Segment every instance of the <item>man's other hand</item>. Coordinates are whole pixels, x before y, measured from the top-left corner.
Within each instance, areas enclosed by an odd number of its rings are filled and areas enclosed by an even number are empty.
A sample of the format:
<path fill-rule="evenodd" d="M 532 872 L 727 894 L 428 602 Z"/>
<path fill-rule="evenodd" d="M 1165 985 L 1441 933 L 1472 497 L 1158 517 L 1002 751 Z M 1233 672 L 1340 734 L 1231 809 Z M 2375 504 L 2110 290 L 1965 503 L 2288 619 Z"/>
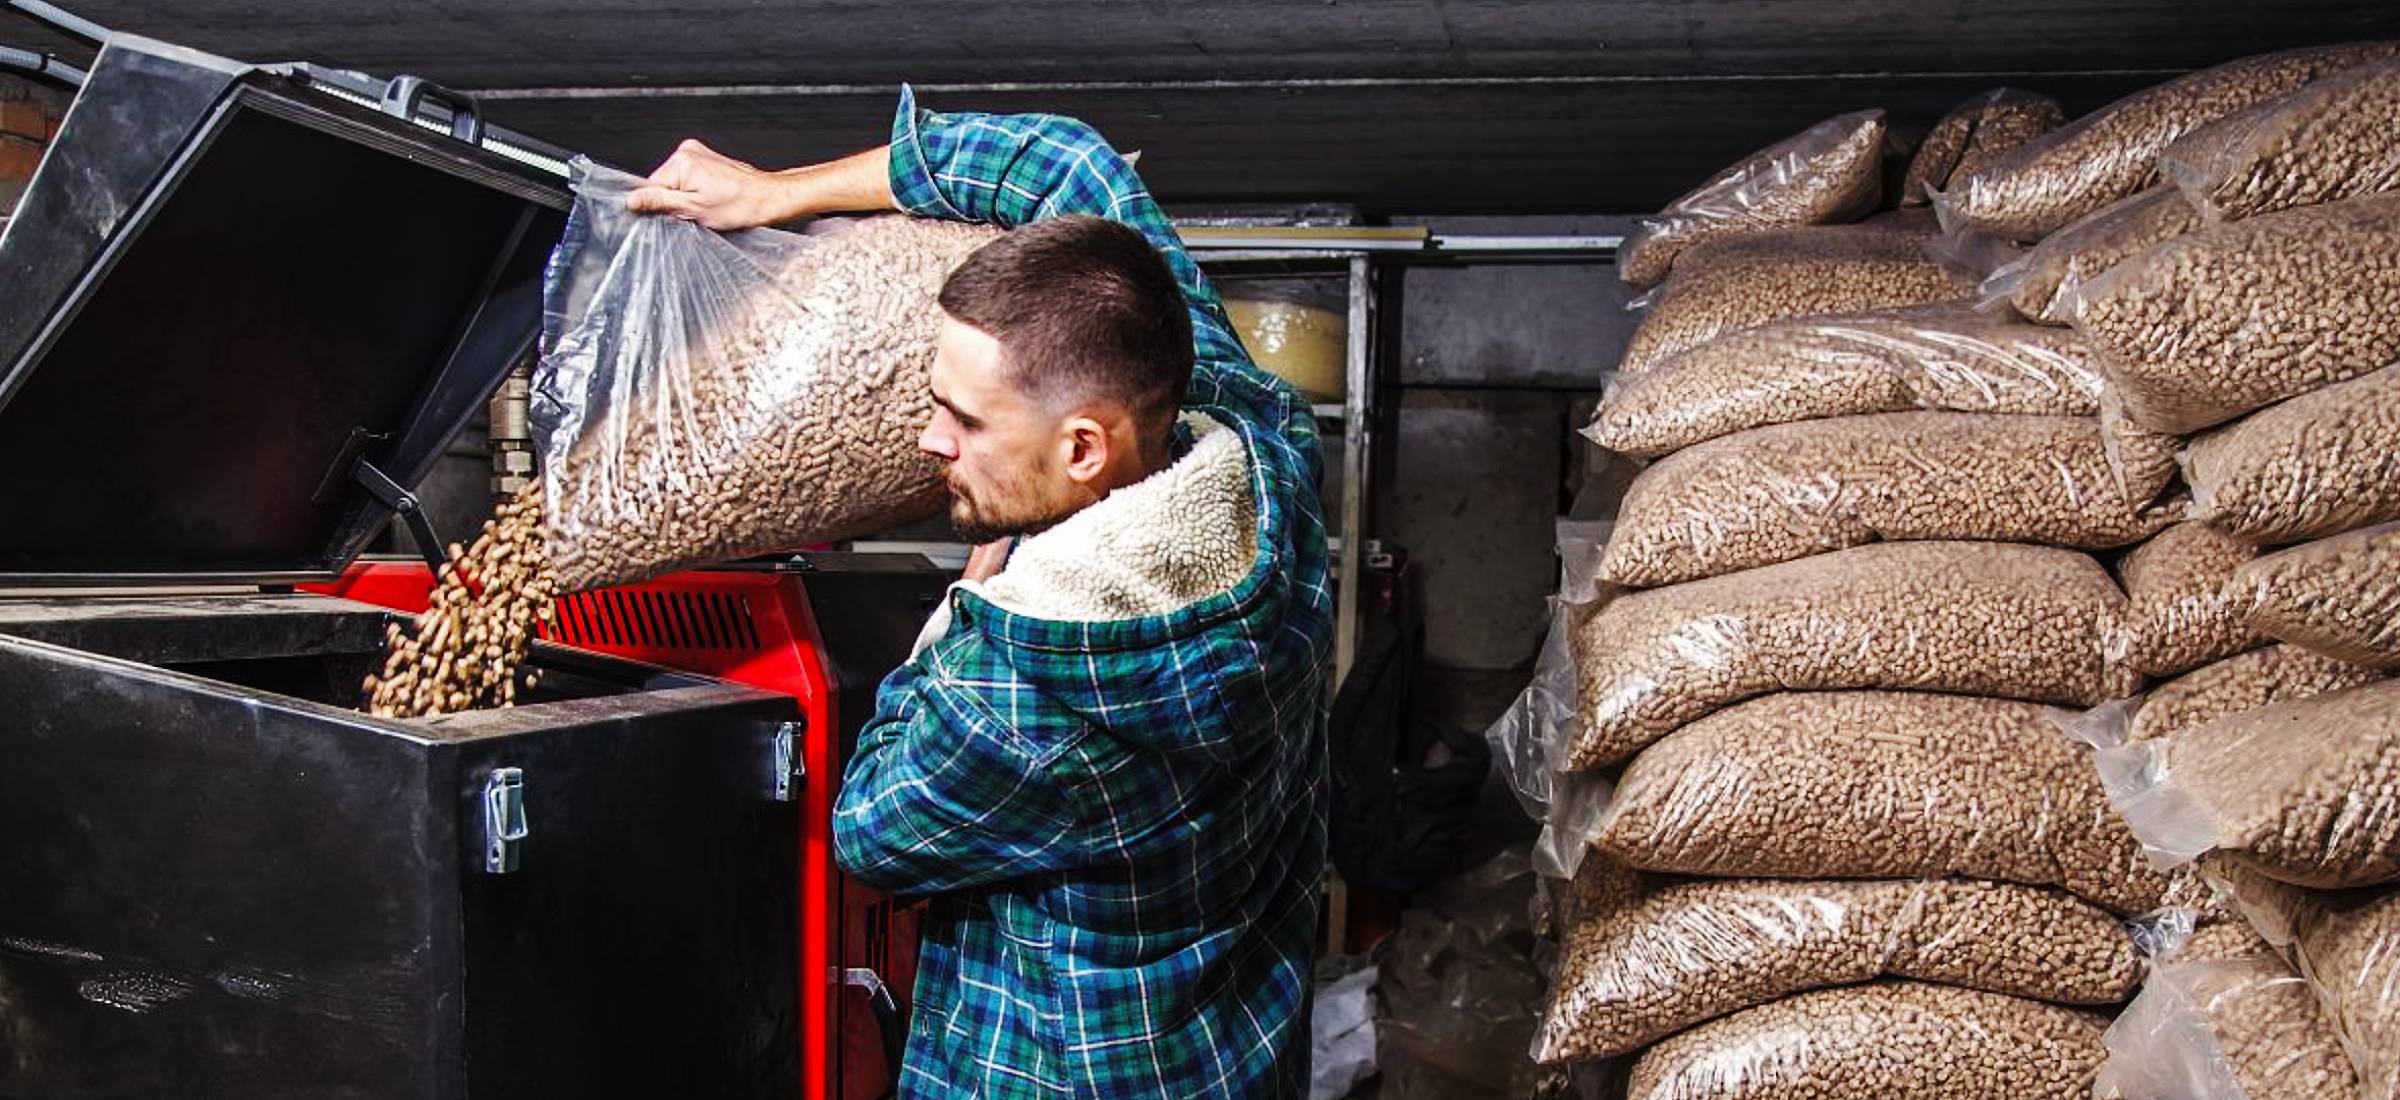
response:
<path fill-rule="evenodd" d="M 660 213 L 692 221 L 715 231 L 729 231 L 767 224 L 787 217 L 776 200 L 784 180 L 712 149 L 696 139 L 687 139 L 648 177 L 647 184 L 632 191 L 627 198 L 628 210 L 644 213 Z"/>

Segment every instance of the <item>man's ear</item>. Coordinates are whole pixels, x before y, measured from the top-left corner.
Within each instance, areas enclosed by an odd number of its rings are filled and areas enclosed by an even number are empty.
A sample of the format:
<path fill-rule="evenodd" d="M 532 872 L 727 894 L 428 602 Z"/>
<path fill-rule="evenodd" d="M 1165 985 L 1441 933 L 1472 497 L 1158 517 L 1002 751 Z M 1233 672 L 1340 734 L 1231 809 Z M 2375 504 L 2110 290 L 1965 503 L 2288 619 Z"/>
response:
<path fill-rule="evenodd" d="M 1092 415 L 1078 414 L 1066 419 L 1062 426 L 1061 446 L 1064 453 L 1066 472 L 1069 478 L 1079 484 L 1088 486 L 1098 484 L 1111 464 L 1111 437 L 1107 427 Z"/>

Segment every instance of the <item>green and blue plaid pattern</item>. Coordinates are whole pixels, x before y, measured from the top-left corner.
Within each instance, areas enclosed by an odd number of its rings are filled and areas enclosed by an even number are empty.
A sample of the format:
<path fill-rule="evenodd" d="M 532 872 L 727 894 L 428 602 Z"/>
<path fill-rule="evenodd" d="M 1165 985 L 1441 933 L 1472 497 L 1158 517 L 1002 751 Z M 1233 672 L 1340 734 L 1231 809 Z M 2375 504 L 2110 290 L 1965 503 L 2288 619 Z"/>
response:
<path fill-rule="evenodd" d="M 1110 622 L 1047 621 L 1009 612 L 966 590 L 953 590 L 951 631 L 885 680 L 844 779 L 834 821 L 838 860 L 852 875 L 889 892 L 932 895 L 900 1093 L 905 1096 L 1133 1098 L 1304 1097 L 1308 1082 L 1308 991 L 1325 848 L 1326 730 L 1322 701 L 1333 601 L 1317 487 L 1320 461 L 1315 424 L 1303 399 L 1248 360 L 1212 290 L 1132 168 L 1091 128 L 1067 117 L 920 112 L 904 88 L 893 131 L 890 177 L 902 207 L 916 214 L 1010 226 L 1076 212 L 1112 217 L 1141 230 L 1168 258 L 1187 296 L 1199 355 L 1185 407 L 1226 421 L 1246 444 L 1257 501 L 1257 563 L 1234 589 L 1165 615 Z"/>

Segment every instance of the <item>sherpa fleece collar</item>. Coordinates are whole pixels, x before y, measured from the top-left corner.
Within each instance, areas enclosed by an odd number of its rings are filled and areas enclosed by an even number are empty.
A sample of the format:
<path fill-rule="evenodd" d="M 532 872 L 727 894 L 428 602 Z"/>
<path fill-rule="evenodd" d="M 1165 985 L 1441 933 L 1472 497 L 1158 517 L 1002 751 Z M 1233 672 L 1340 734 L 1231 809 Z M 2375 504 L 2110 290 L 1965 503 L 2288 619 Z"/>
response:
<path fill-rule="evenodd" d="M 1165 614 L 1234 588 L 1255 563 L 1257 510 L 1248 454 L 1239 434 L 1208 414 L 1187 413 L 1181 418 L 1193 435 L 1192 448 L 1168 467 L 1137 483 L 1119 489 L 1044 532 L 1019 540 L 1002 571 L 978 587 L 981 596 L 1002 610 L 1051 621 L 1110 621 Z"/>

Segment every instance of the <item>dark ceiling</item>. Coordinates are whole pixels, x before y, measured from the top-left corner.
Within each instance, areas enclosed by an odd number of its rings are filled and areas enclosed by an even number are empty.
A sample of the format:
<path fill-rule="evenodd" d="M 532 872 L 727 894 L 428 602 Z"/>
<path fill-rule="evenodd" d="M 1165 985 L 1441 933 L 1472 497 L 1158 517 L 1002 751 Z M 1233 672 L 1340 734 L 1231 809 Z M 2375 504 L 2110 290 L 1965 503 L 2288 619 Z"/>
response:
<path fill-rule="evenodd" d="M 1878 105 L 1921 125 L 1970 93 L 2001 83 L 2051 92 L 2077 113 L 2172 74 L 2266 49 L 2400 34 L 2400 1 L 2326 0 L 2270 5 L 2251 0 L 1554 0 L 1197 0 L 1193 2 L 698 0 L 83 0 L 66 6 L 105 25 L 253 61 L 315 60 L 387 75 L 409 71 L 480 95 L 493 121 L 628 167 L 645 168 L 688 134 L 768 165 L 822 159 L 881 141 L 896 84 L 912 80 L 926 103 L 942 108 L 1058 111 L 1091 119 L 1122 148 L 1144 150 L 1144 174 L 1169 202 L 1339 200 L 1380 212 L 1631 212 L 1654 208 L 1739 154 L 1834 112 Z M 24 19 L 0 20 L 0 44 L 38 47 L 51 40 Z"/>

